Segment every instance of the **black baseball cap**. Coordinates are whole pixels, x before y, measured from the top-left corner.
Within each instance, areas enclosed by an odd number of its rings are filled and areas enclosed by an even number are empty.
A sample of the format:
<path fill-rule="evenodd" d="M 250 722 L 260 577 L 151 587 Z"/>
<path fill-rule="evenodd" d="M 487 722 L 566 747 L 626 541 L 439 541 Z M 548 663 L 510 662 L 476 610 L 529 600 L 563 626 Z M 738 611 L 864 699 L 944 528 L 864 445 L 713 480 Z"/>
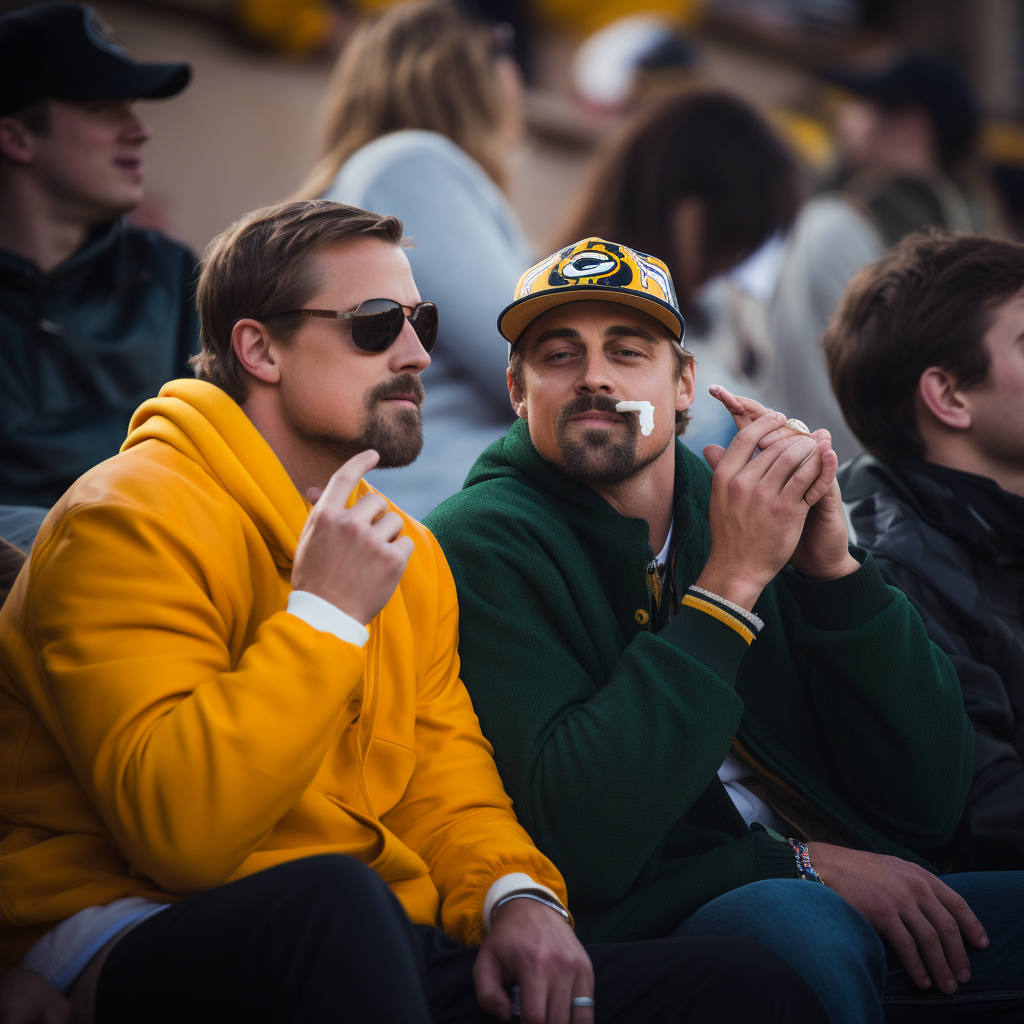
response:
<path fill-rule="evenodd" d="M 191 67 L 184 63 L 136 63 L 95 10 L 83 5 L 62 3 L 45 3 L 0 16 L 0 116 L 7 115 L 44 98 L 77 99 L 162 98 L 174 95 L 185 88 L 191 77 Z"/>
<path fill-rule="evenodd" d="M 891 106 L 919 105 L 927 112 L 934 126 L 940 151 L 944 159 L 953 159 L 968 151 L 976 138 L 980 123 L 978 104 L 970 85 L 958 69 L 949 61 L 931 54 L 912 53 L 898 59 L 886 67 L 873 71 L 849 69 L 833 69 L 822 72 L 823 78 L 857 95 Z"/>

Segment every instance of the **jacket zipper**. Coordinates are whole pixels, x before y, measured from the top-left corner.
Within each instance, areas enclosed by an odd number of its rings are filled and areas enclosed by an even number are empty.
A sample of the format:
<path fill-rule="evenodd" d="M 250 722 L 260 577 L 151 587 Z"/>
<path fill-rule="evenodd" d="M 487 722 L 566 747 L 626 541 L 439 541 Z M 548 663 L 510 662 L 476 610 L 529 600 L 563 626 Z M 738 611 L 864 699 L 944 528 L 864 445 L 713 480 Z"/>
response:
<path fill-rule="evenodd" d="M 756 776 L 772 784 L 807 807 L 813 809 L 812 805 L 795 790 L 777 775 L 771 772 L 758 762 L 740 742 L 735 736 L 731 745 L 733 750 L 746 765 L 753 770 Z"/>
<path fill-rule="evenodd" d="M 763 781 L 796 800 L 800 805 L 821 816 L 839 832 L 843 833 L 857 844 L 856 848 L 875 851 L 876 847 L 857 831 L 852 829 L 845 821 L 835 819 L 828 809 L 820 807 L 806 798 L 779 776 L 766 768 L 745 748 L 738 738 L 734 737 L 731 746 L 736 755 Z"/>
<path fill-rule="evenodd" d="M 658 564 L 656 558 L 646 566 L 646 574 L 647 584 L 653 603 L 653 608 L 655 612 L 660 608 L 661 598 L 661 582 L 658 570 Z"/>
<path fill-rule="evenodd" d="M 369 694 L 364 693 L 363 713 L 360 721 L 357 735 L 358 761 L 357 765 L 359 786 L 368 814 L 376 819 L 376 814 L 367 786 L 365 774 L 365 766 L 372 740 L 380 693 L 380 666 L 381 630 L 379 620 L 375 624 L 371 624 L 370 633 L 369 651 L 366 664 L 365 686 L 369 688 Z"/>

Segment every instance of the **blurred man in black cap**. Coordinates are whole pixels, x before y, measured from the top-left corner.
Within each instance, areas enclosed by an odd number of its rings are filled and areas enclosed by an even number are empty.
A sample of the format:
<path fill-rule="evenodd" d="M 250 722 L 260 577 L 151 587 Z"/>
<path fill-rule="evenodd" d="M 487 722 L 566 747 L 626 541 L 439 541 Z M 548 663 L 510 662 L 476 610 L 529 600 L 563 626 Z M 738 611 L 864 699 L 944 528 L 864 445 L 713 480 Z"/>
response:
<path fill-rule="evenodd" d="M 970 85 L 952 64 L 934 55 L 910 54 L 877 71 L 832 71 L 822 77 L 849 93 L 839 112 L 836 131 L 841 163 L 829 188 L 806 204 L 795 225 L 769 312 L 769 331 L 776 356 L 765 388 L 768 401 L 811 424 L 830 430 L 836 452 L 843 461 L 863 450 L 844 420 L 831 390 L 818 342 L 853 273 L 878 258 L 909 232 L 935 227 L 968 232 L 986 232 L 996 229 L 994 207 L 974 170 L 974 147 L 981 117 Z"/>
<path fill-rule="evenodd" d="M 119 451 L 132 411 L 167 380 L 186 373 L 186 360 L 198 345 L 198 322 L 194 304 L 194 256 L 185 248 L 156 233 L 131 226 L 123 219 L 143 198 L 143 148 L 151 132 L 134 110 L 134 99 L 171 97 L 185 88 L 192 72 L 187 64 L 136 64 L 93 9 L 54 2 L 0 16 L 0 390 L 0 535 L 28 548 L 43 513 L 83 471 Z"/>

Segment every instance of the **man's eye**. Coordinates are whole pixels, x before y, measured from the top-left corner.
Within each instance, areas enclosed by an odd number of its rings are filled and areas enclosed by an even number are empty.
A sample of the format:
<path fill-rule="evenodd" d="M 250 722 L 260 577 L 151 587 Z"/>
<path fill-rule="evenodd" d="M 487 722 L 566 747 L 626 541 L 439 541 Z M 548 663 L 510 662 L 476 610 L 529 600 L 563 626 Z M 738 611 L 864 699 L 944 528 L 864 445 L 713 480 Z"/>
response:
<path fill-rule="evenodd" d="M 638 357 L 642 355 L 641 351 L 627 348 L 621 348 L 616 350 L 616 354 L 628 357 Z"/>

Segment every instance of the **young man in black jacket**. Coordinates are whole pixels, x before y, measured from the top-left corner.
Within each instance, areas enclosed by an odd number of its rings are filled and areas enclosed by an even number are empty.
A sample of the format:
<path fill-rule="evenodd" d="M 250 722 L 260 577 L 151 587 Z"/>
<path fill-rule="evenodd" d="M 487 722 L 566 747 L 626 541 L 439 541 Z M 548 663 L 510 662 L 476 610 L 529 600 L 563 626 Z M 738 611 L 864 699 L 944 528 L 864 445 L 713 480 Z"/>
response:
<path fill-rule="evenodd" d="M 42 514 L 87 469 L 118 452 L 133 410 L 168 380 L 187 374 L 187 360 L 198 346 L 198 323 L 194 302 L 195 259 L 188 250 L 157 233 L 135 227 L 120 219 L 142 201 L 142 149 L 151 132 L 132 107 L 134 99 L 173 96 L 189 83 L 189 65 L 135 63 L 92 9 L 74 4 L 44 4 L 0 17 L 0 389 L 0 535 L 28 548 Z M 19 513 L 10 506 L 39 506 L 38 510 Z"/>
<path fill-rule="evenodd" d="M 909 236 L 884 258 L 854 277 L 824 341 L 832 383 L 847 421 L 869 452 L 845 465 L 839 477 L 859 543 L 869 548 L 887 580 L 904 591 L 921 615 L 930 636 L 955 665 L 975 735 L 974 776 L 961 826 L 947 850 L 947 867 L 960 870 L 1024 868 L 1024 245 L 984 237 L 935 234 Z"/>

